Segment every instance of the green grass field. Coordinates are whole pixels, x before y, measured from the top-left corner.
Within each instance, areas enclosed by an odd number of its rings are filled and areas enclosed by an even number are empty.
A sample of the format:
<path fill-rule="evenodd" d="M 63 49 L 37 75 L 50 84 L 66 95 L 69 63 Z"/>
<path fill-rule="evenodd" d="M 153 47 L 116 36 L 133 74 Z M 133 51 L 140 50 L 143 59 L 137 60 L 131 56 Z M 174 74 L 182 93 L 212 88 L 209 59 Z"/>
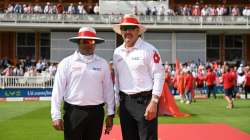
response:
<path fill-rule="evenodd" d="M 51 125 L 50 114 L 50 102 L 44 101 L 35 101 L 33 102 L 0 102 L 0 140 L 59 140 L 63 139 L 63 133 L 54 130 Z M 190 105 L 178 104 L 181 110 L 181 111 L 192 114 L 192 117 L 180 118 L 176 118 L 167 116 L 159 117 L 159 123 L 183 124 L 184 123 L 223 123 L 239 129 L 249 134 L 250 134 L 250 129 L 249 125 L 250 121 L 250 100 L 239 100 L 235 101 L 236 109 L 229 110 L 225 108 L 226 102 L 222 99 L 204 99 L 202 100 L 198 100 L 194 103 Z M 115 123 L 119 123 L 119 118 L 115 117 Z"/>

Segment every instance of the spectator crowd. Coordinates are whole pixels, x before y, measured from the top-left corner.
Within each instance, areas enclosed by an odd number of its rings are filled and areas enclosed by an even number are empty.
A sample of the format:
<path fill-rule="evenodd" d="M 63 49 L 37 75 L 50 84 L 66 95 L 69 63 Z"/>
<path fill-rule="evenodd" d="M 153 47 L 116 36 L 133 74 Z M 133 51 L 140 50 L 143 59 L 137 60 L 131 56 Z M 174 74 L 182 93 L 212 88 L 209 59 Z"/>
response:
<path fill-rule="evenodd" d="M 5 58 L 1 59 L 0 62 L 0 72 L 2 76 L 43 76 L 54 76 L 56 72 L 57 68 L 57 63 L 48 62 L 46 59 L 43 59 L 39 60 L 36 62 L 30 59 L 30 57 L 28 57 L 25 59 L 21 59 L 16 65 L 12 65 L 6 56 Z"/>
<path fill-rule="evenodd" d="M 99 6 L 97 2 L 95 5 L 85 5 L 81 2 L 80 2 L 77 4 L 71 3 L 67 5 L 65 5 L 62 3 L 61 2 L 53 4 L 53 3 L 48 2 L 44 4 L 40 4 L 36 3 L 37 4 L 29 3 L 25 4 L 15 3 L 11 4 L 13 3 L 8 4 L 8 6 L 5 10 L 5 13 L 12 13 L 29 14 L 99 14 Z"/>
<path fill-rule="evenodd" d="M 203 4 L 199 4 L 198 2 L 192 5 L 190 4 L 180 5 L 178 6 L 174 9 L 168 8 L 162 5 L 161 6 L 143 7 L 139 7 L 135 6 L 131 9 L 134 15 L 145 15 L 150 16 L 148 15 L 159 16 L 176 16 L 174 15 L 183 16 L 250 16 L 250 6 L 244 6 L 244 7 L 236 5 L 229 5 L 225 6 L 224 4 L 219 5 Z M 98 3 L 92 4 L 94 5 L 88 4 L 83 4 L 82 2 L 65 4 L 61 2 L 57 3 L 52 3 L 48 2 L 43 4 L 37 3 L 28 3 L 24 4 L 16 3 L 12 3 L 8 4 L 8 7 L 3 11 L 6 13 L 12 13 L 33 14 L 99 14 L 100 8 Z M 144 13 L 141 9 L 138 8 L 142 8 L 144 9 Z M 114 13 L 109 13 L 112 14 Z"/>

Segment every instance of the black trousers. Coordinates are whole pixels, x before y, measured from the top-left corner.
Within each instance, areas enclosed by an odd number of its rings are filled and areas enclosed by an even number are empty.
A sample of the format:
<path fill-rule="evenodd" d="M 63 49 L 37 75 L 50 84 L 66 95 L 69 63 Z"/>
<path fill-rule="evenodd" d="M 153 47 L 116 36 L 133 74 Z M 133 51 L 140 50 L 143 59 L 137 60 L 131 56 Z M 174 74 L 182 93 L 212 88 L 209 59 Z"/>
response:
<path fill-rule="evenodd" d="M 157 118 L 153 119 L 154 120 L 149 121 L 145 119 L 144 115 L 146 108 L 150 101 L 152 96 L 152 91 L 149 92 L 148 95 L 142 95 L 138 94 L 138 96 L 129 96 L 122 92 L 120 92 L 120 114 L 119 112 L 123 140 L 158 140 L 157 131 Z"/>
<path fill-rule="evenodd" d="M 207 86 L 208 88 L 208 98 L 210 98 L 210 94 L 212 93 L 215 99 L 216 97 L 215 88 L 214 90 L 215 85 L 211 85 Z"/>
<path fill-rule="evenodd" d="M 250 86 L 246 86 L 244 87 L 245 95 L 245 99 L 247 99 L 247 94 L 250 93 Z"/>
<path fill-rule="evenodd" d="M 103 105 L 105 104 L 86 106 L 77 106 L 69 104 L 65 102 L 64 103 L 64 139 L 67 140 L 100 140 L 100 139 L 102 132 L 104 116 L 104 112 Z"/>

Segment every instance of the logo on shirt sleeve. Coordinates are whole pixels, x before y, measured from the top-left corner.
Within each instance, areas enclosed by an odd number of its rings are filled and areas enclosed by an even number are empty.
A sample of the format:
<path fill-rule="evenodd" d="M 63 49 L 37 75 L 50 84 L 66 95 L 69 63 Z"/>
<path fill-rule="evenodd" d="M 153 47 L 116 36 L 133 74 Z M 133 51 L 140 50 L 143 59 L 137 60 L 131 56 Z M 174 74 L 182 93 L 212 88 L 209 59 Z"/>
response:
<path fill-rule="evenodd" d="M 155 51 L 154 52 L 153 59 L 155 64 L 156 62 L 158 64 L 160 62 L 160 58 L 159 54 Z"/>

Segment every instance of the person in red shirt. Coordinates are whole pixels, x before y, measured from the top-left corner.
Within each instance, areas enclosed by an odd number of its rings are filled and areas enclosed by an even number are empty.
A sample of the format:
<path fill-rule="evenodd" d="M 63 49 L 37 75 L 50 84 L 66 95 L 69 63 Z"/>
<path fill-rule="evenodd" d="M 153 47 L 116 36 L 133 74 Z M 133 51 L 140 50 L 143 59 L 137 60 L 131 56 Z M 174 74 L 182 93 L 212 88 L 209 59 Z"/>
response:
<path fill-rule="evenodd" d="M 223 70 L 225 72 L 222 75 L 222 76 L 224 91 L 225 98 L 228 103 L 228 104 L 227 108 L 230 109 L 232 109 L 234 106 L 232 98 L 233 94 L 233 89 L 234 79 L 231 73 L 230 72 L 230 68 L 229 70 L 228 66 L 225 66 Z"/>
<path fill-rule="evenodd" d="M 185 92 L 185 87 L 184 80 L 185 82 L 184 77 L 184 73 L 182 69 L 181 71 L 180 69 L 179 74 L 177 74 L 177 90 L 179 94 L 181 99 L 180 102 L 183 103 L 185 102 L 185 94 L 184 96 Z"/>
<path fill-rule="evenodd" d="M 248 67 L 246 70 L 246 71 L 244 84 L 243 84 L 245 92 L 245 99 L 247 99 L 247 93 L 249 93 L 250 91 L 250 71 Z"/>
<path fill-rule="evenodd" d="M 169 86 L 170 88 L 172 86 L 171 77 L 170 71 L 167 69 L 165 71 L 165 81 Z"/>
<path fill-rule="evenodd" d="M 204 74 L 202 73 L 202 69 L 198 69 L 197 79 L 196 77 L 195 81 L 196 79 L 196 85 L 198 91 L 199 89 L 201 96 L 203 94 L 204 80 Z"/>
<path fill-rule="evenodd" d="M 194 86 L 194 77 L 193 77 L 191 72 L 190 69 L 187 68 L 187 72 L 184 78 L 185 93 L 186 99 L 186 101 L 187 99 L 186 104 L 190 104 L 192 101 L 192 97 L 193 99 L 192 94 L 192 93 Z"/>
<path fill-rule="evenodd" d="M 63 14 L 64 10 L 64 7 L 62 3 L 62 0 L 59 0 L 59 1 L 56 6 L 56 13 L 59 14 Z"/>
<path fill-rule="evenodd" d="M 234 83 L 233 81 L 233 93 L 232 98 L 235 99 L 236 97 L 237 91 L 236 87 L 237 83 L 236 85 L 237 81 L 237 74 L 235 69 L 237 68 L 231 67 L 230 70 L 230 74 L 232 75 Z"/>
<path fill-rule="evenodd" d="M 216 94 L 214 88 L 215 87 L 216 75 L 212 68 L 208 68 L 207 71 L 208 71 L 206 76 L 205 79 L 208 90 L 208 98 L 210 98 L 210 93 L 211 95 L 211 92 L 216 100 Z"/>

